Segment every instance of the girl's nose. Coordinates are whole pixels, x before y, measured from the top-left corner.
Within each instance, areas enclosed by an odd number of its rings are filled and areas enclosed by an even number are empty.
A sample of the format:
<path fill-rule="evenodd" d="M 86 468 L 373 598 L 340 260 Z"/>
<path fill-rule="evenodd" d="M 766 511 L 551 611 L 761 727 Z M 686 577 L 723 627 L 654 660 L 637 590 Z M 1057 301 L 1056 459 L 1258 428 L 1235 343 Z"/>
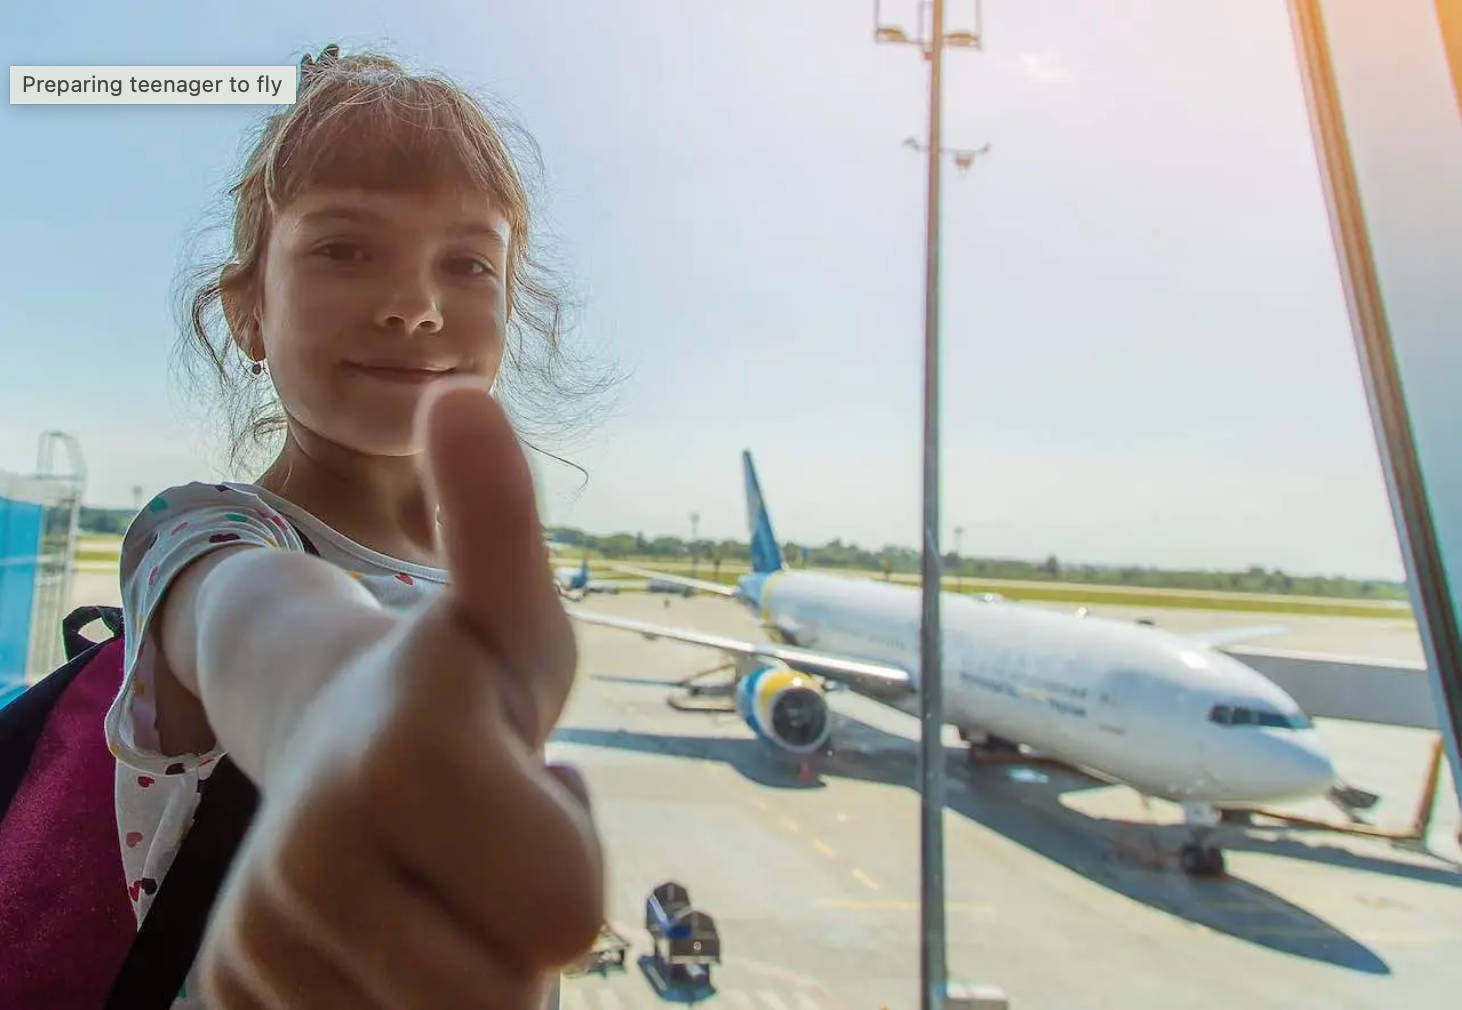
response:
<path fill-rule="evenodd" d="M 436 291 L 430 282 L 422 278 L 413 277 L 399 281 L 389 295 L 382 298 L 375 313 L 376 323 L 383 328 L 392 329 L 400 328 L 408 335 L 419 331 L 433 333 L 440 331 L 444 323 Z"/>

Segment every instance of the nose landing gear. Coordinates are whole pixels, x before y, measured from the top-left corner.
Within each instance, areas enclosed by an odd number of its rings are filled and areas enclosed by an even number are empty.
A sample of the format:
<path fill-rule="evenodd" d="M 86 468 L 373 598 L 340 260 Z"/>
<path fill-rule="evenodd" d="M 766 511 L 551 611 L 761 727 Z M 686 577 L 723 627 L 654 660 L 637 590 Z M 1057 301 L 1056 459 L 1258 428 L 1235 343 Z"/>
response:
<path fill-rule="evenodd" d="M 1223 876 L 1226 872 L 1226 864 L 1222 850 L 1215 846 L 1201 844 L 1195 841 L 1184 844 L 1179 850 L 1179 863 L 1182 870 L 1188 876 L 1209 878 Z"/>
<path fill-rule="evenodd" d="M 1180 867 L 1185 875 L 1204 878 L 1221 877 L 1226 873 L 1226 863 L 1221 849 L 1209 842 L 1220 817 L 1219 812 L 1211 805 L 1199 803 L 1183 803 L 1184 820 L 1193 827 L 1192 840 L 1182 845 L 1178 853 Z"/>

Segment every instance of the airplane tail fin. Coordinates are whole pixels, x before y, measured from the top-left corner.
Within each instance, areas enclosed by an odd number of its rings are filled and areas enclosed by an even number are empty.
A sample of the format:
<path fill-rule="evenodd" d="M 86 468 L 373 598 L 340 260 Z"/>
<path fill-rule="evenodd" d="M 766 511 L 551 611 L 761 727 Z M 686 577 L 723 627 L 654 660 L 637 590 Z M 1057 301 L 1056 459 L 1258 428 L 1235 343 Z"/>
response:
<path fill-rule="evenodd" d="M 750 452 L 743 450 L 743 462 L 748 520 L 750 531 L 750 553 L 753 573 L 765 573 L 781 570 L 784 566 L 783 558 L 772 529 Z"/>

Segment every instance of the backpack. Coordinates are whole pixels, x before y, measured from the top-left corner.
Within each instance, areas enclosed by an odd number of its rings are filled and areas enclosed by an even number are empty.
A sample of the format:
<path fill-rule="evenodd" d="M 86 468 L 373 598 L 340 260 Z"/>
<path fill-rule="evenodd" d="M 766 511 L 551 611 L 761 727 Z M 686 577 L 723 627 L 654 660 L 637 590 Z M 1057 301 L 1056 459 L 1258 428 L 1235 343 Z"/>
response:
<path fill-rule="evenodd" d="M 203 783 L 195 817 L 139 928 L 128 898 L 115 817 L 115 759 L 106 746 L 104 716 L 121 687 L 124 661 L 123 614 L 117 607 L 82 606 L 61 622 L 66 662 L 0 710 L 0 943 L 6 968 L 0 974 L 0 1007 L 12 1010 L 166 1010 L 175 999 L 196 956 L 217 893 L 258 804 L 258 790 L 225 754 Z M 80 629 L 100 618 L 112 636 L 96 643 L 81 635 Z M 308 553 L 319 555 L 310 540 L 296 527 Z"/>

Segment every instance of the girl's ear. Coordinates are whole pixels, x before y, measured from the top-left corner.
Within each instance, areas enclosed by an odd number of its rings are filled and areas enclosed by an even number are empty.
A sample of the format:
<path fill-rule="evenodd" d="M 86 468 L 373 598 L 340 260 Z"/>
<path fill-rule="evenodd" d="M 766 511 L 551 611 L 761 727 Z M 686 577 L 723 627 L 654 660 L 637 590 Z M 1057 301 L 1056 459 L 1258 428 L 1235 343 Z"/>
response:
<path fill-rule="evenodd" d="M 235 342 L 246 355 L 252 358 L 255 350 L 253 345 L 258 339 L 254 292 L 244 269 L 240 264 L 231 263 L 223 269 L 219 284 L 222 307 L 229 330 Z"/>

